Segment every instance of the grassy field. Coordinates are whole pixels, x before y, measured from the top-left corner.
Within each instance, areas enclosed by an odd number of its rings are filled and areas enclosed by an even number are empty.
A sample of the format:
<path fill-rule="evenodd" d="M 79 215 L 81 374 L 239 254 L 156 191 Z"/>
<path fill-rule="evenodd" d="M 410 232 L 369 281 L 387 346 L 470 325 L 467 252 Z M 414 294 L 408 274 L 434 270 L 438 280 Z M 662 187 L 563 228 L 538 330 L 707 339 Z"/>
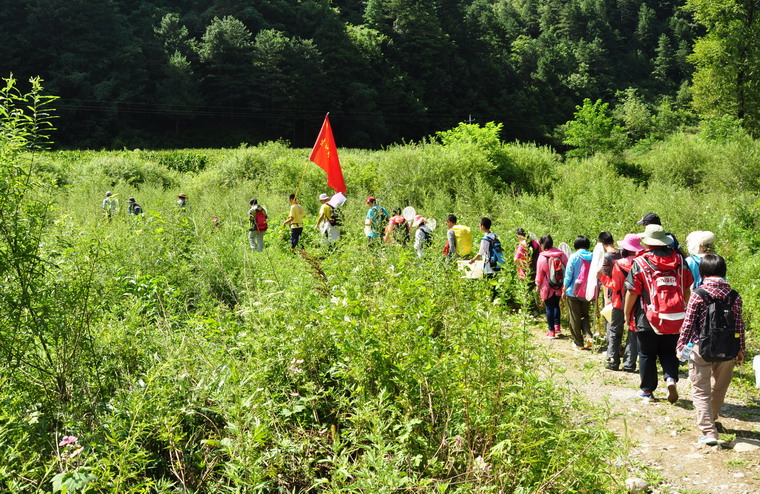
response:
<path fill-rule="evenodd" d="M 531 343 L 529 301 L 511 266 L 499 276 L 500 303 L 490 304 L 488 284 L 462 279 L 438 253 L 446 235 L 439 227 L 428 255 L 420 261 L 410 249 L 368 250 L 362 232 L 366 195 L 377 195 L 386 208 L 411 205 L 441 225 L 451 211 L 476 231 L 479 217 L 488 215 L 509 251 L 516 226 L 563 241 L 609 229 L 616 238 L 640 229 L 634 223 L 647 211 L 658 211 L 666 228 L 682 239 L 694 229 L 715 231 L 718 251 L 729 260 L 729 279 L 744 297 L 753 355 L 753 323 L 760 314 L 760 201 L 760 146 L 749 138 L 722 142 L 683 134 L 618 155 L 568 161 L 550 149 L 529 144 L 502 144 L 484 129 L 481 137 L 395 146 L 382 151 L 340 150 L 348 190 L 343 241 L 333 250 L 323 247 L 312 228 L 319 194 L 326 191 L 324 173 L 306 161 L 308 151 L 278 143 L 224 150 L 18 153 L 4 160 L 6 177 L 35 177 L 0 226 L 4 280 L 2 387 L 0 391 L 0 487 L 13 492 L 62 491 L 64 483 L 69 492 L 392 492 L 612 492 L 624 490 L 626 444 L 605 429 L 605 411 L 588 406 L 537 371 L 544 357 Z M 305 169 L 299 195 L 308 213 L 304 254 L 290 252 L 286 240 L 287 193 L 294 192 Z M 253 253 L 247 243 L 247 208 L 252 196 L 268 208 L 271 226 L 264 254 Z M 99 209 L 106 189 L 115 192 L 123 209 L 109 222 Z M 138 219 L 125 216 L 126 199 L 134 195 L 146 213 Z M 183 212 L 173 205 L 179 192 L 187 193 L 191 207 Z M 77 438 L 59 446 L 65 435 Z"/>

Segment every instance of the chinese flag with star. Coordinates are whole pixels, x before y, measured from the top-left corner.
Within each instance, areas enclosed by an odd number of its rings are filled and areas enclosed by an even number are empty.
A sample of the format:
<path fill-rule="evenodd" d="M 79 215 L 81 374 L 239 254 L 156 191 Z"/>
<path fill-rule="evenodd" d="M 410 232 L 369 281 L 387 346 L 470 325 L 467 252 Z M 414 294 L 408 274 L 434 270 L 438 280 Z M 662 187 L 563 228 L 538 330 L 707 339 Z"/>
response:
<path fill-rule="evenodd" d="M 328 113 L 325 118 L 323 125 L 314 146 L 309 159 L 325 171 L 327 175 L 327 185 L 336 191 L 345 194 L 346 188 L 341 168 L 330 122 Z"/>

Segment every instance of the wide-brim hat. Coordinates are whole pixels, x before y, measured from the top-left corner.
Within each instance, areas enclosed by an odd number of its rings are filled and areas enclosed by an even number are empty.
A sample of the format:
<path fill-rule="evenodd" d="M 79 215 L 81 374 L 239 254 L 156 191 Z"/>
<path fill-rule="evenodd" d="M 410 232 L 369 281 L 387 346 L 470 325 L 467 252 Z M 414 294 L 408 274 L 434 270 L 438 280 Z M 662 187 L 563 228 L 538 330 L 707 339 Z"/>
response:
<path fill-rule="evenodd" d="M 177 196 L 177 197 L 182 199 L 186 198 L 186 194 L 182 193 Z"/>
<path fill-rule="evenodd" d="M 331 197 L 324 193 L 321 193 L 319 197 L 319 201 L 329 200 L 330 198 Z"/>
<path fill-rule="evenodd" d="M 646 225 L 646 227 L 644 232 L 638 235 L 642 243 L 648 246 L 670 246 L 674 241 L 673 237 L 665 232 L 661 225 L 653 224 Z"/>
<path fill-rule="evenodd" d="M 413 224 L 412 226 L 416 228 L 417 227 L 426 222 L 426 218 L 425 218 L 421 215 L 416 215 L 414 219 Z"/>
<path fill-rule="evenodd" d="M 627 234 L 622 241 L 618 241 L 618 246 L 622 249 L 632 252 L 639 252 L 645 249 L 641 246 L 641 240 L 638 234 Z"/>

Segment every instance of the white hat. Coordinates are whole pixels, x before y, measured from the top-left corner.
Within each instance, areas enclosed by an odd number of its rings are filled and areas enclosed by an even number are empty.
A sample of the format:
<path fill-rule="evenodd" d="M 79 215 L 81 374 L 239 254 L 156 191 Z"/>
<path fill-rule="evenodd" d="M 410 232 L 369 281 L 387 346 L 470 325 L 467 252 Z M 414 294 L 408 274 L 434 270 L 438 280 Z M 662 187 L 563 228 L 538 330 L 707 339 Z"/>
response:
<path fill-rule="evenodd" d="M 694 231 L 687 236 L 685 241 L 689 254 L 702 257 L 715 242 L 715 233 L 708 231 Z"/>
<path fill-rule="evenodd" d="M 321 193 L 319 197 L 319 201 L 329 200 L 330 198 L 331 197 L 324 193 Z"/>
<path fill-rule="evenodd" d="M 415 228 L 426 222 L 426 220 L 422 215 L 418 215 L 414 217 L 413 225 L 411 225 Z"/>

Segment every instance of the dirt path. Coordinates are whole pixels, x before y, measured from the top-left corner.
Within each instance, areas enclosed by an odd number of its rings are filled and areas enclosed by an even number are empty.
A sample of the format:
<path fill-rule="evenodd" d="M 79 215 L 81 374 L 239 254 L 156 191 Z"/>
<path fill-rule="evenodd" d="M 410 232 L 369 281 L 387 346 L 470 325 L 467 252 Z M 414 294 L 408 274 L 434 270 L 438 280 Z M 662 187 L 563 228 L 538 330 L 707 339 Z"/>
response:
<path fill-rule="evenodd" d="M 631 443 L 629 454 L 634 464 L 644 464 L 650 467 L 648 476 L 640 470 L 630 472 L 630 476 L 646 478 L 651 482 L 651 493 L 760 493 L 760 390 L 755 389 L 751 363 L 743 363 L 743 369 L 735 373 L 720 420 L 727 432 L 736 436 L 729 448 L 697 445 L 696 440 L 700 436 L 691 399 L 691 389 L 685 364 L 681 366 L 679 388 L 680 400 L 672 406 L 665 398 L 664 385 L 655 392 L 656 402 L 645 403 L 637 397 L 639 381 L 638 374 L 607 370 L 603 367 L 606 361 L 603 353 L 575 350 L 567 335 L 554 341 L 539 336 L 536 328 L 537 341 L 548 350 L 552 377 L 597 405 L 610 406 L 611 416 L 608 427 L 617 432 Z"/>

